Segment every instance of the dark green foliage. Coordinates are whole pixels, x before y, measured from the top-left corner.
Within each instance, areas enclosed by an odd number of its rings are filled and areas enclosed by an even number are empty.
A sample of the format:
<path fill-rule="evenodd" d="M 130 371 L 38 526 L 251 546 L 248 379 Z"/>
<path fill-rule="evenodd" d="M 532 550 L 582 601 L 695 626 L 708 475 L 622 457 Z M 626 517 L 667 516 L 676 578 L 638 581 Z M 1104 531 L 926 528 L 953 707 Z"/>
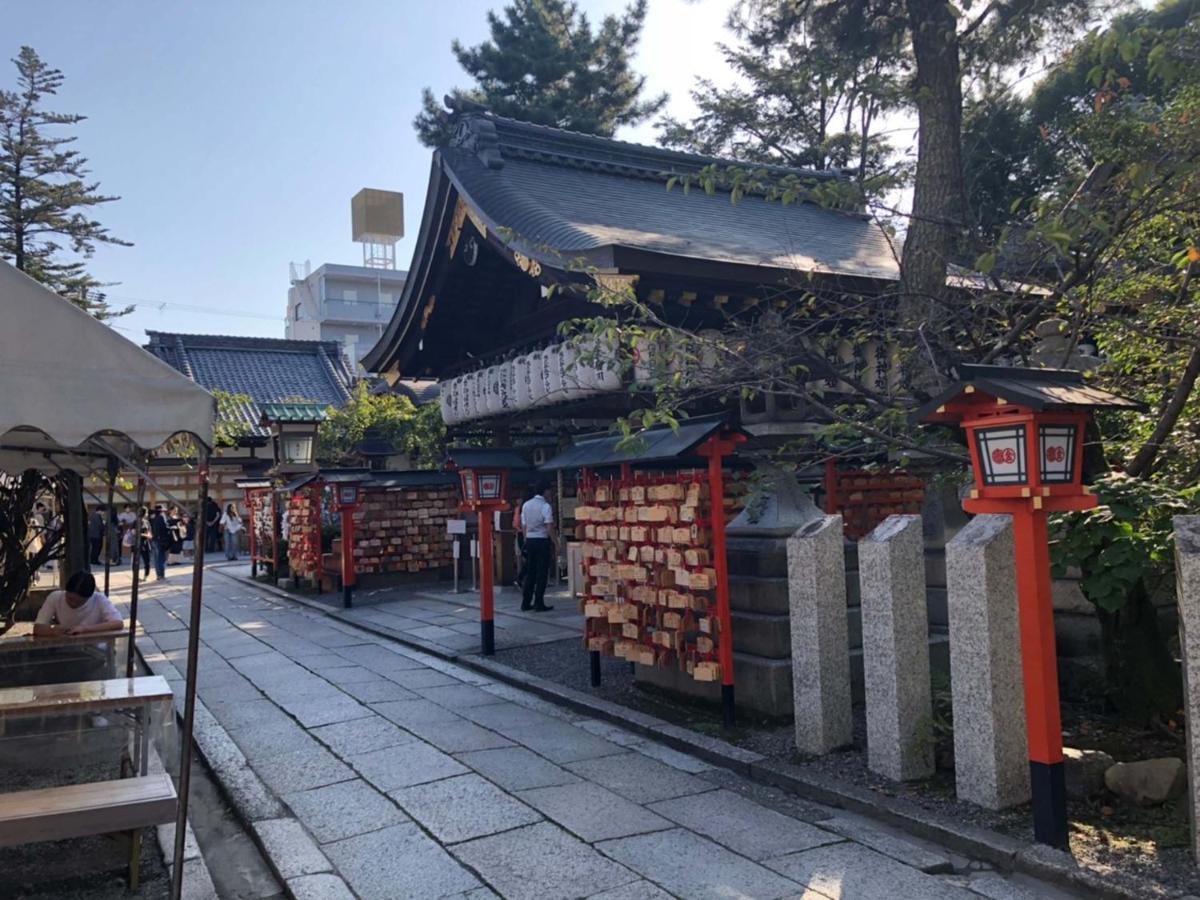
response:
<path fill-rule="evenodd" d="M 99 283 L 87 272 L 85 263 L 99 243 L 129 245 L 113 236 L 100 222 L 92 217 L 92 208 L 119 198 L 98 193 L 99 183 L 91 180 L 86 158 L 70 147 L 76 138 L 56 135 L 54 128 L 79 124 L 85 116 L 52 112 L 42 107 L 45 98 L 56 94 L 63 81 L 62 72 L 46 65 L 32 48 L 25 46 L 14 61 L 18 72 L 16 91 L 0 90 L 0 257 L 101 319 L 127 314 L 132 308 L 114 310 L 106 303 Z"/>
<path fill-rule="evenodd" d="M 477 104 L 498 115 L 585 133 L 612 136 L 619 126 L 639 123 L 658 112 L 666 102 L 666 95 L 639 101 L 646 80 L 633 71 L 630 59 L 639 41 L 646 11 L 646 0 L 636 0 L 623 14 L 606 16 L 597 30 L 571 0 L 515 0 L 500 13 L 488 12 L 490 40 L 472 48 L 455 41 L 451 47 L 457 61 L 476 83 L 471 89 L 454 89 L 449 98 L 456 108 Z M 444 146 L 451 136 L 448 119 L 430 88 L 423 90 L 422 111 L 413 122 L 420 140 L 428 146 Z"/>
<path fill-rule="evenodd" d="M 47 562 L 61 558 L 64 548 L 64 529 L 48 527 L 50 523 L 41 523 L 40 527 L 31 521 L 36 501 L 58 493 L 58 508 L 65 509 L 65 489 L 61 480 L 51 478 L 33 469 L 14 476 L 0 476 L 0 635 L 12 627 L 17 604 L 25 594 L 36 572 Z"/>

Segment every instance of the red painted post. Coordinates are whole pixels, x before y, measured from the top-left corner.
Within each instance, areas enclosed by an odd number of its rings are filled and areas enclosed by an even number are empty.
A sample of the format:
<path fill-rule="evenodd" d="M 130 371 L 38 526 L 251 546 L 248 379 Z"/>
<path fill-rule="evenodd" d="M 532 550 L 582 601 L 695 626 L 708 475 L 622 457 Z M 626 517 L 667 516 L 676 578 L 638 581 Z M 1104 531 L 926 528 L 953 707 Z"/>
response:
<path fill-rule="evenodd" d="M 726 728 L 732 727 L 735 722 L 734 687 L 734 672 L 728 567 L 724 514 L 724 486 L 722 462 L 724 456 L 731 454 L 737 445 L 747 439 L 741 433 L 735 433 L 728 436 L 710 438 L 697 452 L 708 458 L 708 476 L 710 492 L 710 514 L 713 544 L 714 566 L 716 572 L 717 614 L 720 625 L 718 640 L 718 659 L 721 671 L 723 723 Z"/>
<path fill-rule="evenodd" d="M 480 571 L 480 595 L 481 647 L 483 655 L 493 655 L 495 650 L 494 615 L 493 529 L 494 507 L 485 505 L 478 509 Z"/>
<path fill-rule="evenodd" d="M 258 568 L 257 530 L 255 492 L 249 488 L 246 492 L 246 503 L 248 510 L 250 554 L 251 559 L 252 579 L 257 579 Z"/>

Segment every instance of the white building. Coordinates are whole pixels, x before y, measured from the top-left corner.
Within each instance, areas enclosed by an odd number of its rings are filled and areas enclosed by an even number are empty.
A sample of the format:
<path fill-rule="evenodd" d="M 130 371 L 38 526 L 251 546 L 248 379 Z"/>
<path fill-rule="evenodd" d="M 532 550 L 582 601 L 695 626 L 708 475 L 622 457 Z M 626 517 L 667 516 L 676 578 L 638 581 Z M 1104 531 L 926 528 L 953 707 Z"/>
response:
<path fill-rule="evenodd" d="M 354 372 L 359 362 L 374 345 L 392 317 L 407 276 L 406 272 L 393 269 L 327 263 L 308 273 L 293 265 L 286 314 L 286 338 L 295 340 L 336 341 L 341 344 Z"/>

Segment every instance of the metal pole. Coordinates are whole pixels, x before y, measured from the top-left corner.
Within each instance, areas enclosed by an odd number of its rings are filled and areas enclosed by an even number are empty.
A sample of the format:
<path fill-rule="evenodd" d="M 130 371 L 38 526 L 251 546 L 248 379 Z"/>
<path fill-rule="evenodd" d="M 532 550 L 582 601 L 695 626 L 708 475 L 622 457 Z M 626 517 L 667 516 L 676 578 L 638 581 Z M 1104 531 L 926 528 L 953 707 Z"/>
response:
<path fill-rule="evenodd" d="M 139 478 L 137 493 L 137 513 L 138 517 L 135 522 L 135 540 L 133 549 L 131 594 L 129 615 L 130 617 L 127 656 L 126 677 L 132 678 L 134 669 L 134 657 L 141 565 L 142 537 L 142 529 L 141 512 L 144 500 L 145 490 L 145 482 L 144 478 Z"/>
<path fill-rule="evenodd" d="M 493 547 L 493 509 L 485 506 L 478 510 L 479 536 L 480 598 L 481 649 L 482 655 L 493 655 L 495 651 Z"/>
<path fill-rule="evenodd" d="M 181 896 L 192 757 L 192 744 L 194 723 L 203 584 L 205 541 L 195 540 L 195 546 L 190 610 L 184 708 L 179 779 L 179 793 L 170 900 L 180 900 Z M 208 496 L 208 450 L 200 447 L 197 523 L 204 522 L 202 516 Z"/>
<path fill-rule="evenodd" d="M 104 564 L 104 594 L 108 595 L 110 588 L 110 572 L 113 548 L 109 545 L 112 539 L 112 521 L 115 516 L 114 499 L 115 483 L 118 471 L 118 467 L 115 458 L 109 457 L 107 466 L 108 482 L 108 489 L 103 537 L 103 541 L 105 557 Z M 118 538 L 118 548 L 120 543 Z"/>
<path fill-rule="evenodd" d="M 601 655 L 599 651 L 590 651 L 590 664 L 591 686 L 595 687 L 599 687 L 602 681 L 601 672 Z"/>

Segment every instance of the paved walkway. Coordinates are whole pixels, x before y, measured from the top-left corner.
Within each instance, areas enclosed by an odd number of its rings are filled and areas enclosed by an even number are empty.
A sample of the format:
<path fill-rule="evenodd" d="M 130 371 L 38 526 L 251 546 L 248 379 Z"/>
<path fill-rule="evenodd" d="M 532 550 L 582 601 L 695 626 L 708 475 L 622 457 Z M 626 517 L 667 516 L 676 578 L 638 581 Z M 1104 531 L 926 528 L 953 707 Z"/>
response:
<path fill-rule="evenodd" d="M 201 746 L 296 897 L 331 900 L 414 897 L 647 900 L 663 897 L 965 900 L 1067 896 L 1034 882 L 1017 883 L 966 859 L 885 831 L 862 818 L 797 800 L 603 722 L 567 712 L 519 690 L 256 590 L 211 568 L 206 577 L 197 720 Z M 180 685 L 187 636 L 188 574 L 173 568 L 169 582 L 149 584 L 141 606 L 147 662 Z"/>
<path fill-rule="evenodd" d="M 478 652 L 480 643 L 479 596 L 466 580 L 460 593 L 454 593 L 450 581 L 356 590 L 353 609 L 341 610 L 341 594 L 303 595 L 305 599 L 327 604 L 340 620 L 358 624 L 453 655 Z M 521 612 L 521 593 L 512 585 L 496 587 L 495 594 L 496 647 L 504 649 L 577 638 L 582 635 L 585 619 L 578 609 L 578 603 L 568 595 L 565 586 L 547 593 L 546 602 L 555 608 L 545 613 Z M 249 577 L 250 567 L 246 565 L 221 567 L 222 571 Z"/>

